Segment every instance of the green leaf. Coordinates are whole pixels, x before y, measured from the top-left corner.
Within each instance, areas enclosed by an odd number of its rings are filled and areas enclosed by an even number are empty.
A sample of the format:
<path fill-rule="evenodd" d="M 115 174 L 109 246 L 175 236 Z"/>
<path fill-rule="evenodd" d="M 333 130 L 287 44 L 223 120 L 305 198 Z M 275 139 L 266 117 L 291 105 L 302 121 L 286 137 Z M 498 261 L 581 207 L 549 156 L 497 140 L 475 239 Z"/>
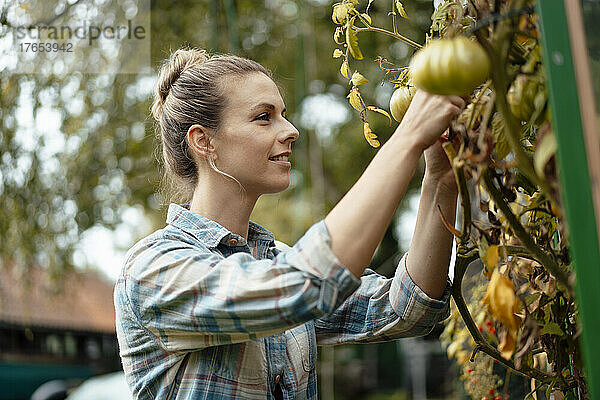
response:
<path fill-rule="evenodd" d="M 348 23 L 346 29 L 346 42 L 348 46 L 353 57 L 358 60 L 362 60 L 363 56 L 360 49 L 358 45 L 358 39 L 356 33 L 352 30 L 354 19 L 357 17 L 352 17 Z"/>
<path fill-rule="evenodd" d="M 542 329 L 540 332 L 540 335 L 549 334 L 557 335 L 561 336 L 565 334 L 564 333 L 560 327 L 556 322 L 548 322 Z"/>
<path fill-rule="evenodd" d="M 333 53 L 333 58 L 338 58 L 342 56 L 343 54 L 343 52 L 339 49 L 335 49 Z"/>
<path fill-rule="evenodd" d="M 525 297 L 524 300 L 526 305 L 529 306 L 535 302 L 541 295 L 541 293 L 534 293 Z"/>
<path fill-rule="evenodd" d="M 371 17 L 367 14 L 365 13 L 363 13 L 359 15 L 363 18 L 370 24 L 372 23 Z"/>
<path fill-rule="evenodd" d="M 403 18 L 409 19 L 408 15 L 407 14 L 404 9 L 403 4 L 398 0 L 396 0 L 395 3 L 398 10 L 400 14 Z"/>

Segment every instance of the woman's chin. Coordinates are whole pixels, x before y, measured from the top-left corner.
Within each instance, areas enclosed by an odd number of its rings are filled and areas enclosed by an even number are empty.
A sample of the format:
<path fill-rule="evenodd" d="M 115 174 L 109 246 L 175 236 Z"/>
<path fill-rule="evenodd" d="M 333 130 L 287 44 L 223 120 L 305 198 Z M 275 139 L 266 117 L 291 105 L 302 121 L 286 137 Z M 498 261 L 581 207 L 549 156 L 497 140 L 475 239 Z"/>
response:
<path fill-rule="evenodd" d="M 290 186 L 290 185 L 289 177 L 287 180 L 283 181 L 279 184 L 270 186 L 271 187 L 265 188 L 264 194 L 270 194 L 279 193 L 285 190 Z"/>

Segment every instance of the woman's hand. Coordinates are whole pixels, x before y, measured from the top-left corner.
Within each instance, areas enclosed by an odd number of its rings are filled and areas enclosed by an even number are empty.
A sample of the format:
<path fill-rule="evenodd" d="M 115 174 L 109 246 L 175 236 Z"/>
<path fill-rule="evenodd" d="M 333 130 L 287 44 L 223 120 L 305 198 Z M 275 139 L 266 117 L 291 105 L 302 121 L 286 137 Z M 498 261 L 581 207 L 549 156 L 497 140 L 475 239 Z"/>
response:
<path fill-rule="evenodd" d="M 405 115 L 396 131 L 400 137 L 413 141 L 422 152 L 435 143 L 450 124 L 451 121 L 462 112 L 466 104 L 464 99 L 459 96 L 453 95 L 444 96 L 431 94 L 421 90 L 417 90 Z"/>

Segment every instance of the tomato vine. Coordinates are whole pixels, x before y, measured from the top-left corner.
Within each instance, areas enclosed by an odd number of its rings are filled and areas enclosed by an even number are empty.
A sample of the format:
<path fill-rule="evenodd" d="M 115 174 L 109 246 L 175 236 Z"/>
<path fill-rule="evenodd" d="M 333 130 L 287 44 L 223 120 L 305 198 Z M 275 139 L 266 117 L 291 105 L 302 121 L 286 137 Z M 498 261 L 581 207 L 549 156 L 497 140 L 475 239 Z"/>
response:
<path fill-rule="evenodd" d="M 364 122 L 366 139 L 374 148 L 380 144 L 369 125 L 366 110 L 376 111 L 390 117 L 386 111 L 366 104 L 358 87 L 369 81 L 357 71 L 350 77 L 350 62 L 364 58 L 359 46 L 361 32 L 374 32 L 394 37 L 417 50 L 441 39 L 464 37 L 481 45 L 489 62 L 489 79 L 470 93 L 470 104 L 452 125 L 451 134 L 459 137 L 460 148 L 446 142 L 444 147 L 454 170 L 461 200 L 462 216 L 458 228 L 445 224 L 456 237 L 457 247 L 453 285 L 453 310 L 441 338 L 450 356 L 463 366 L 463 380 L 472 398 L 500 397 L 497 386 L 504 380 L 474 378 L 480 369 L 489 372 L 490 365 L 486 360 L 494 360 L 514 373 L 531 378 L 531 396 L 539 389 L 546 389 L 547 399 L 551 393 L 576 393 L 580 399 L 588 396 L 578 339 L 580 332 L 574 289 L 575 276 L 569 255 L 568 233 L 563 213 L 555 156 L 556 143 L 552 129 L 537 17 L 533 0 L 446 0 L 433 13 L 430 31 L 423 46 L 399 34 L 397 16 L 408 18 L 401 2 L 394 0 L 391 8 L 392 30 L 374 26 L 369 15 L 370 0 L 362 13 L 358 0 L 343 0 L 333 5 L 332 21 L 338 25 L 333 39 L 346 50 L 335 49 L 334 57 L 343 57 L 341 72 L 352 84 L 348 98 Z M 380 54 L 377 58 L 383 77 L 397 88 L 414 86 L 415 71 L 403 66 L 395 66 Z M 468 266 L 480 259 L 484 269 L 467 286 L 472 289 L 466 297 L 463 288 Z M 503 392 L 506 397 L 509 372 Z"/>

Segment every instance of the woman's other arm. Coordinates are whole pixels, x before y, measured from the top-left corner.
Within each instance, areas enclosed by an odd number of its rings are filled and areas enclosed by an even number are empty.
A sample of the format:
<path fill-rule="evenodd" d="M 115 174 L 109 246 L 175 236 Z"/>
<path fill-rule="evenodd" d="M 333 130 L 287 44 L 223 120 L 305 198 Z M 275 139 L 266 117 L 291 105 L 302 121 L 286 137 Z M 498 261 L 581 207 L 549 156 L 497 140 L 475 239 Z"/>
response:
<path fill-rule="evenodd" d="M 457 196 L 457 189 L 452 170 L 439 141 L 425 152 L 426 170 L 422 186 L 416 225 L 407 258 L 407 271 L 414 282 L 428 295 L 433 298 L 439 299 L 446 288 L 449 262 L 452 250 L 452 235 L 444 225 L 440 216 L 440 210 L 450 225 L 454 225 L 455 220 Z"/>

